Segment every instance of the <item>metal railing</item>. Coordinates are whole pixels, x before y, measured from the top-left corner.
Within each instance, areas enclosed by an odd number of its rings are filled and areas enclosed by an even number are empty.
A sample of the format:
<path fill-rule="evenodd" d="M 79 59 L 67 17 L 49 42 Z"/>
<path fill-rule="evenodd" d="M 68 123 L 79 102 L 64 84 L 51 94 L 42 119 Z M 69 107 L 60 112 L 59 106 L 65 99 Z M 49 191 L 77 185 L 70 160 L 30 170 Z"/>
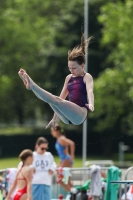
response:
<path fill-rule="evenodd" d="M 111 160 L 88 160 L 90 161 L 85 161 L 84 165 L 86 166 L 84 167 L 89 167 L 89 166 L 94 164 L 97 165 L 102 166 L 100 167 L 114 166 L 114 162 Z"/>
<path fill-rule="evenodd" d="M 129 167 L 126 172 L 125 174 L 125 178 L 124 178 L 127 182 L 127 180 L 131 180 L 133 178 L 131 173 L 133 173 L 133 167 Z M 128 184 L 125 184 L 125 200 L 127 199 L 127 196 Z M 128 179 L 128 177 L 130 174 L 130 179 Z M 133 184 L 132 183 L 132 185 L 133 185 Z"/>
<path fill-rule="evenodd" d="M 122 190 L 123 188 L 123 193 L 124 191 L 123 196 L 122 198 L 122 194 L 120 196 L 119 200 L 128 200 L 129 199 L 127 195 L 128 189 L 129 191 L 129 186 L 132 185 L 133 185 L 133 167 L 129 167 L 126 171 L 124 177 L 123 175 L 123 180 L 117 181 L 113 180 L 115 181 L 112 181 L 112 184 L 120 184 L 120 186 L 122 189 L 121 188 L 121 192 L 122 192 Z M 130 200 L 131 198 L 132 196 L 132 200 L 133 200 L 133 194 L 131 194 Z M 121 186 L 125 186 L 123 187 Z"/>
<path fill-rule="evenodd" d="M 71 180 L 73 187 L 79 186 L 80 187 L 89 179 L 91 179 L 89 171 L 90 171 L 90 170 L 89 166 L 87 169 L 87 167 L 85 168 L 71 168 L 70 170 L 72 177 L 71 175 Z M 63 194 L 64 198 L 67 194 L 68 193 L 64 190 L 62 188 L 58 183 L 57 185 L 56 178 L 56 174 L 54 174 L 52 182 L 51 190 L 52 192 L 52 199 L 58 199 L 58 196 L 60 193 Z M 107 167 L 101 167 L 101 174 L 104 174 L 106 178 L 107 177 L 107 173 L 109 168 Z M 128 179 L 128 175 L 129 175 L 132 170 L 133 172 L 133 167 L 130 167 L 126 172 L 124 178 L 126 180 Z M 121 200 L 122 193 L 122 189 L 121 185 L 120 185 L 118 197 L 119 200 Z M 0 174 L 4 174 L 6 171 L 7 170 L 4 169 L 0 170 Z M 127 190 L 127 185 L 125 185 L 125 193 Z M 104 197 L 101 197 L 101 199 L 104 199 Z M 95 200 L 96 200 L 95 196 L 94 199 Z M 127 200 L 126 198 L 125 196 L 125 200 Z"/>
<path fill-rule="evenodd" d="M 70 170 L 72 177 L 71 175 L 71 180 L 73 187 L 75 187 L 79 186 L 79 189 L 86 181 L 91 179 L 91 176 L 89 170 L 90 172 L 90 168 L 88 167 L 89 168 L 85 167 L 87 168 L 71 168 Z M 52 185 L 52 194 L 53 192 L 52 198 L 54 199 L 58 199 L 58 196 L 60 193 L 63 194 L 63 197 L 66 197 L 67 193 L 60 185 L 61 184 L 57 184 L 54 180 L 54 183 Z M 108 168 L 109 167 L 101 167 L 101 172 L 106 176 L 107 176 Z M 99 200 L 100 198 L 100 197 L 94 197 L 93 195 L 93 200 Z M 101 194 L 101 198 L 101 200 L 105 199 L 104 198 L 104 194 Z M 74 199 L 72 196 L 72 200 Z"/>

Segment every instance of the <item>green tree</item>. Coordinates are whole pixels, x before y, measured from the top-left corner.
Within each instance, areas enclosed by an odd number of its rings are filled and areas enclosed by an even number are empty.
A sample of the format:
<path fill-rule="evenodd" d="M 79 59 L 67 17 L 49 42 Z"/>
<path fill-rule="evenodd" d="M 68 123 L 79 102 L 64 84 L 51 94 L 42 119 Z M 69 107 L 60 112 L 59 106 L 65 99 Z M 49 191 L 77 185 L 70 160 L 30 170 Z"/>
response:
<path fill-rule="evenodd" d="M 43 112 L 48 119 L 52 114 L 52 110 L 41 101 L 34 96 L 31 92 L 27 92 L 17 74 L 20 67 L 26 69 L 33 79 L 42 87 L 54 94 L 59 95 L 65 77 L 69 72 L 67 66 L 67 53 L 70 48 L 80 43 L 80 37 L 84 27 L 84 2 L 80 0 L 67 1 L 57 0 L 53 1 L 45 0 L 46 1 L 38 0 L 15 0 L 11 1 L 3 0 L 0 3 L 0 22 L 1 26 L 0 37 L 0 71 L 1 77 L 6 77 L 2 83 L 0 97 L 1 101 L 0 108 L 0 121 L 5 121 L 9 122 L 13 120 L 18 121 L 21 125 L 26 120 L 30 118 L 33 119 L 36 117 L 36 111 L 40 110 L 42 116 Z M 96 78 L 102 69 L 101 64 L 106 56 L 105 49 L 101 52 L 98 41 L 101 36 L 100 34 L 101 26 L 97 20 L 97 16 L 100 12 L 99 8 L 107 2 L 104 0 L 91 0 L 90 3 L 89 22 L 90 30 L 89 28 L 90 35 L 94 35 L 97 41 L 91 44 L 89 51 L 89 72 Z"/>
<path fill-rule="evenodd" d="M 2 28 L 0 34 L 0 43 L 1 47 L 0 52 L 0 61 L 1 77 L 6 77 L 6 79 L 1 79 L 2 82 L 4 80 L 0 96 L 2 102 L 0 107 L 1 115 L 0 120 L 9 120 L 16 119 L 22 124 L 25 117 L 30 115 L 34 116 L 34 110 L 30 108 L 36 106 L 34 105 L 42 106 L 42 103 L 30 94 L 31 93 L 26 92 L 24 87 L 17 74 L 20 67 L 26 69 L 37 83 L 49 90 L 52 85 L 51 80 L 55 74 L 57 68 L 58 62 L 54 63 L 55 58 L 57 59 L 64 56 L 66 54 L 67 56 L 67 46 L 64 44 L 70 44 L 73 39 L 74 38 L 67 35 L 66 28 L 66 24 L 73 24 L 77 18 L 77 14 L 81 8 L 82 3 L 81 5 L 80 1 L 65 2 L 65 3 L 60 0 L 56 1 L 44 1 L 40 0 L 26 1 L 28 0 L 21 1 L 16 0 L 12 1 L 1 1 L 0 10 L 1 10 L 0 19 L 0 23 Z M 61 73 L 57 73 L 55 82 L 53 80 L 53 85 L 59 79 L 60 80 L 62 75 L 61 74 L 64 67 L 62 67 Z M 58 47 L 63 39 L 64 47 Z M 73 9 L 75 6 L 75 11 L 73 14 Z M 6 80 L 11 80 L 8 81 L 4 84 Z M 7 86 L 8 90 L 5 90 Z M 76 7 L 77 2 L 78 6 Z M 44 108 L 47 110 L 47 107 Z"/>
<path fill-rule="evenodd" d="M 101 8 L 101 14 L 98 19 L 103 26 L 102 31 L 102 39 L 101 44 L 103 49 L 106 45 L 106 47 L 110 52 L 110 53 L 106 61 L 107 66 L 105 72 L 101 73 L 99 77 L 95 82 L 95 113 L 91 116 L 97 119 L 97 124 L 94 128 L 99 132 L 104 132 L 109 133 L 109 132 L 118 134 L 123 133 L 130 133 L 133 125 L 132 124 L 133 115 L 132 111 L 133 107 L 133 80 L 132 78 L 133 72 L 132 68 L 133 58 L 132 54 L 133 50 L 133 28 L 132 24 L 133 8 L 133 1 L 127 0 L 125 2 L 109 3 L 105 5 Z"/>

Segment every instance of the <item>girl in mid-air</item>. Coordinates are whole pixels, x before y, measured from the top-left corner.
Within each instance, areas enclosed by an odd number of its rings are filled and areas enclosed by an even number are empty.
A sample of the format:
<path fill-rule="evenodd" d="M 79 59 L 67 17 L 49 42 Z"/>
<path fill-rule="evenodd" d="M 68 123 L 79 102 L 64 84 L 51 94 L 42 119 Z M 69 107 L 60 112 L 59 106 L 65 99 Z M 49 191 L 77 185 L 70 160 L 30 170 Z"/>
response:
<path fill-rule="evenodd" d="M 46 102 L 50 105 L 54 112 L 54 114 L 53 118 L 48 124 L 46 127 L 47 128 L 52 125 L 53 126 L 55 125 L 57 117 L 58 117 L 66 124 L 71 124 L 78 125 L 84 122 L 84 121 L 87 117 L 88 113 L 89 110 L 93 112 L 94 110 L 94 105 L 93 84 L 93 80 L 92 76 L 88 73 L 86 73 L 84 69 L 85 65 L 85 60 L 86 50 L 88 46 L 90 39 L 89 37 L 85 42 L 84 38 L 84 34 L 83 33 L 81 40 L 81 45 L 77 46 L 72 51 L 68 51 L 68 66 L 69 70 L 71 73 L 66 77 L 64 85 L 61 93 L 59 97 L 54 95 L 39 87 L 29 76 L 26 72 L 25 70 L 21 69 L 18 73 L 20 77 L 23 81 L 27 89 L 32 90 L 35 94 L 37 97 Z M 68 94 L 70 100 L 65 100 Z"/>

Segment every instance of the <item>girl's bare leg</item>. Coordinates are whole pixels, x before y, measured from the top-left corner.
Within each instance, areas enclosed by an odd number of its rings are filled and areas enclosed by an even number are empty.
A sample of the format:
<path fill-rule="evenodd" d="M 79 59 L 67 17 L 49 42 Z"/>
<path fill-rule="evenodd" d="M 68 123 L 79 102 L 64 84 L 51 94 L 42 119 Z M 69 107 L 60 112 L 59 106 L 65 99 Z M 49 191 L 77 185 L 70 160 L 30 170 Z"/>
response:
<path fill-rule="evenodd" d="M 49 104 L 51 108 L 52 108 L 54 112 L 58 114 L 58 116 L 65 124 L 69 124 L 69 122 L 67 118 L 59 111 L 57 107 L 51 104 Z M 33 91 L 36 96 L 40 99 L 43 100 L 37 93 Z M 24 83 L 25 85 L 25 81 L 23 81 Z"/>
<path fill-rule="evenodd" d="M 51 104 L 49 104 L 50 106 L 53 110 L 58 116 L 65 124 L 69 124 L 69 120 L 63 115 L 57 107 Z"/>
<path fill-rule="evenodd" d="M 69 177 L 68 184 L 67 185 L 62 182 L 60 184 L 66 191 L 70 192 L 71 189 L 73 185 L 72 184 L 70 179 Z M 71 162 L 69 160 L 65 160 L 60 163 L 60 167 L 63 167 L 61 168 L 66 167 L 70 167 L 71 169 L 72 165 Z"/>
<path fill-rule="evenodd" d="M 72 187 L 68 184 L 66 185 L 65 183 L 61 182 L 60 183 L 61 187 L 62 187 L 68 192 L 70 192 L 71 188 Z"/>
<path fill-rule="evenodd" d="M 70 160 L 64 159 L 66 160 L 64 160 L 60 163 L 60 167 L 63 167 L 61 168 L 66 167 L 71 168 L 72 166 L 72 164 Z"/>
<path fill-rule="evenodd" d="M 39 87 L 38 85 L 34 83 L 32 79 L 27 75 L 27 73 L 20 70 L 19 74 L 21 79 L 24 81 L 26 81 L 26 88 L 33 91 L 37 96 L 41 99 L 49 104 L 50 104 L 56 107 L 57 109 L 56 113 L 57 113 L 58 116 L 58 111 L 60 111 L 59 115 L 61 112 L 62 114 L 62 115 L 74 124 L 77 125 L 82 123 L 86 117 L 87 115 L 87 109 L 83 107 L 81 107 L 73 103 L 66 100 L 64 100 L 59 97 L 55 96 Z"/>
<path fill-rule="evenodd" d="M 21 196 L 20 200 L 27 200 L 27 194 L 25 194 Z"/>

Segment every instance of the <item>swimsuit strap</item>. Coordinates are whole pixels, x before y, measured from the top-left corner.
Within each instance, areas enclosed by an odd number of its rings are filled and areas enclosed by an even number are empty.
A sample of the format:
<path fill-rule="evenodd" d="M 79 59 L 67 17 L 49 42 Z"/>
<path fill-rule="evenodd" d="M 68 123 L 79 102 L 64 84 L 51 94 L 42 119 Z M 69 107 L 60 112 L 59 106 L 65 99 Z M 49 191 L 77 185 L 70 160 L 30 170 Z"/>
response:
<path fill-rule="evenodd" d="M 58 140 L 57 141 L 58 145 L 62 148 L 66 148 L 68 146 L 64 146 L 60 144 Z"/>
<path fill-rule="evenodd" d="M 86 72 L 85 72 L 83 77 L 83 79 L 86 74 Z"/>
<path fill-rule="evenodd" d="M 21 173 L 23 177 L 21 178 L 17 178 L 17 180 L 25 180 L 26 182 L 26 179 L 23 174 L 22 171 L 23 166 L 22 166 L 18 174 L 21 172 Z"/>
<path fill-rule="evenodd" d="M 60 143 L 58 140 L 58 139 L 62 136 L 58 136 L 60 137 L 57 139 L 57 142 L 61 147 L 67 148 L 69 146 L 64 146 L 61 144 Z"/>
<path fill-rule="evenodd" d="M 83 79 L 86 74 L 86 71 L 83 76 L 79 76 L 79 77 L 83 77 Z M 69 82 L 71 78 L 76 78 L 72 76 L 72 73 L 71 76 L 68 82 Z"/>

